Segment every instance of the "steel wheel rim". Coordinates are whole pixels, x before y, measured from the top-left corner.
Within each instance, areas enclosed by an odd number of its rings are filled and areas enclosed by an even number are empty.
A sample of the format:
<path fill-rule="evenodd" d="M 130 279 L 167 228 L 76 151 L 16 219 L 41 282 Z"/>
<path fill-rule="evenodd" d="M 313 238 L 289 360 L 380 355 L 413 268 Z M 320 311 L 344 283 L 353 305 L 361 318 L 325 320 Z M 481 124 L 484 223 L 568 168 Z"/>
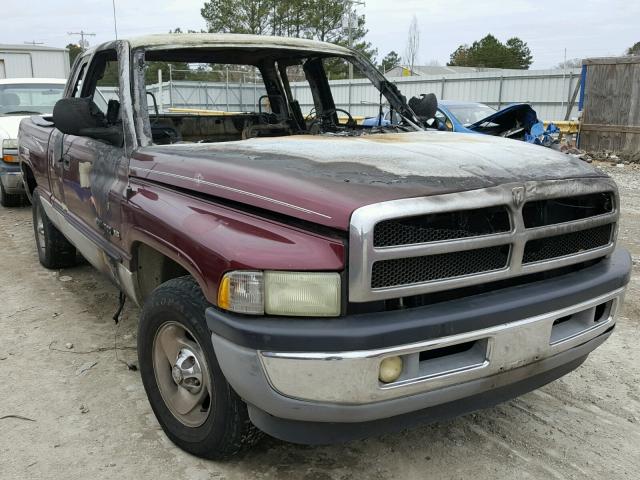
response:
<path fill-rule="evenodd" d="M 44 223 L 40 205 L 36 209 L 36 239 L 37 247 L 40 252 L 44 254 L 46 247 L 46 243 L 44 227 Z"/>
<path fill-rule="evenodd" d="M 154 338 L 152 350 L 154 373 L 158 388 L 165 404 L 176 419 L 184 425 L 190 427 L 200 427 L 207 419 L 211 409 L 211 392 L 210 377 L 203 350 L 192 333 L 182 325 L 176 322 L 166 322 L 158 330 Z"/>

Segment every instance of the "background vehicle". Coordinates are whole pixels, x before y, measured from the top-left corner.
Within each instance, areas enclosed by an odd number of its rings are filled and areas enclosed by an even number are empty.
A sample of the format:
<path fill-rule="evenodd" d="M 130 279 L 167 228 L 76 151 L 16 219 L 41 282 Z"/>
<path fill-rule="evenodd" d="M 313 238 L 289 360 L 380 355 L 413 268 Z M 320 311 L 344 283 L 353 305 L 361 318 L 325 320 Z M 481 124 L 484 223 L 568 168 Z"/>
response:
<path fill-rule="evenodd" d="M 436 121 L 429 126 L 440 130 L 461 133 L 477 133 L 504 137 L 549 146 L 555 139 L 554 135 L 560 132 L 554 124 L 550 124 L 546 129 L 531 106 L 524 103 L 512 104 L 498 111 L 482 103 L 445 100 L 439 100 L 437 104 L 437 110 L 434 117 Z M 361 123 L 366 126 L 371 127 L 378 125 L 377 117 L 369 117 Z M 390 113 L 386 112 L 382 125 L 391 125 Z"/>
<path fill-rule="evenodd" d="M 19 124 L 22 119 L 30 115 L 51 114 L 57 100 L 61 98 L 66 81 L 61 79 L 33 78 L 17 78 L 13 79 L 0 79 L 0 204 L 4 206 L 14 206 L 20 204 L 24 197 L 24 189 L 19 165 L 17 147 L 17 136 Z"/>
<path fill-rule="evenodd" d="M 447 100 L 438 100 L 438 112 L 435 116 L 447 131 L 467 133 L 478 133 L 468 127 L 480 121 L 495 114 L 496 110 L 484 104 L 477 102 L 467 102 Z"/>
<path fill-rule="evenodd" d="M 112 41 L 82 54 L 51 117 L 29 117 L 20 124 L 19 152 L 33 206 L 34 230 L 40 263 L 50 269 L 74 264 L 76 249 L 142 309 L 137 339 L 140 373 L 152 408 L 167 436 L 184 450 L 209 458 L 225 457 L 254 442 L 258 429 L 283 440 L 311 444 L 341 441 L 428 422 L 491 405 L 539 387 L 577 368 L 612 332 L 632 264 L 627 252 L 615 246 L 619 205 L 618 190 L 610 178 L 581 161 L 552 151 L 495 137 L 424 130 L 423 122 L 375 67 L 350 50 L 335 45 L 299 39 L 215 34 L 181 34 Z M 268 112 L 258 103 L 241 111 L 216 106 L 208 112 L 159 112 L 146 85 L 156 66 L 178 61 L 216 76 L 222 63 L 242 72 L 258 68 L 267 92 Z M 344 68 L 349 61 L 374 85 L 400 118 L 399 124 L 370 128 L 357 125 L 348 111 L 336 109 L 327 74 L 330 68 Z M 302 72 L 314 95 L 314 113 L 303 112 L 289 85 L 289 75 Z M 100 87 L 116 86 L 118 98 L 100 103 Z"/>

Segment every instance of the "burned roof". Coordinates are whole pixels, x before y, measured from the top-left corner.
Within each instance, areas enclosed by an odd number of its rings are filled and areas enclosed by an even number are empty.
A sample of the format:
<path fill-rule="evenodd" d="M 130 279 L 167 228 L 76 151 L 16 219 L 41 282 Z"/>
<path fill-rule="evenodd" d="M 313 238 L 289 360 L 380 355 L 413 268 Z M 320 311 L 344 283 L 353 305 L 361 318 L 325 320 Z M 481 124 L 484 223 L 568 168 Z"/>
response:
<path fill-rule="evenodd" d="M 196 48 L 200 47 L 221 48 L 227 47 L 285 49 L 301 51 L 319 52 L 337 55 L 349 55 L 353 53 L 347 48 L 329 43 L 306 39 L 272 36 L 249 35 L 243 34 L 199 33 L 181 33 L 177 34 L 155 34 L 126 39 L 129 43 L 132 49 L 140 48 L 153 49 Z"/>

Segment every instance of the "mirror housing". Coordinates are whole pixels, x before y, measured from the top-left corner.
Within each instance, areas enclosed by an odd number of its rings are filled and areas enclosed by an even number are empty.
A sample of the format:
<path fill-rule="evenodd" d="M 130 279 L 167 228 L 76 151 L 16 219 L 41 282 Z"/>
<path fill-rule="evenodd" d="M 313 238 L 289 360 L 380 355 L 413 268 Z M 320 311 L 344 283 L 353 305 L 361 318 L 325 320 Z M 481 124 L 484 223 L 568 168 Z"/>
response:
<path fill-rule="evenodd" d="M 55 127 L 64 134 L 89 137 L 99 140 L 105 141 L 115 146 L 122 147 L 124 138 L 121 126 L 109 126 L 104 115 L 88 96 L 87 98 L 64 98 L 57 101 L 54 107 L 52 117 Z"/>

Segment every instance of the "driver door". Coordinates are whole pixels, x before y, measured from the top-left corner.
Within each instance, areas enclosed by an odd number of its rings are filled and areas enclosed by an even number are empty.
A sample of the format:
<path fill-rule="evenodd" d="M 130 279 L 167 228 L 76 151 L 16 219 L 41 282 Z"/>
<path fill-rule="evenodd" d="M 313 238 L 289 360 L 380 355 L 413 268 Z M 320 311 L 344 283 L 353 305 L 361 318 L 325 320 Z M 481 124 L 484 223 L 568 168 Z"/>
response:
<path fill-rule="evenodd" d="M 86 245 L 75 245 L 95 267 L 116 277 L 113 259 L 120 257 L 121 233 L 121 208 L 127 184 L 126 171 L 128 160 L 123 146 L 115 146 L 105 141 L 83 136 L 63 134 L 61 158 L 59 162 L 62 166 L 62 192 L 69 222 L 73 226 L 83 235 Z M 108 114 L 113 118 L 107 120 L 116 124 L 121 121 L 117 113 L 107 111 L 107 99 L 120 100 L 120 90 L 117 53 L 114 49 L 96 52 L 87 68 L 87 72 L 77 96 L 90 97 L 106 118 Z M 119 105 L 119 102 L 111 102 L 112 107 Z"/>

